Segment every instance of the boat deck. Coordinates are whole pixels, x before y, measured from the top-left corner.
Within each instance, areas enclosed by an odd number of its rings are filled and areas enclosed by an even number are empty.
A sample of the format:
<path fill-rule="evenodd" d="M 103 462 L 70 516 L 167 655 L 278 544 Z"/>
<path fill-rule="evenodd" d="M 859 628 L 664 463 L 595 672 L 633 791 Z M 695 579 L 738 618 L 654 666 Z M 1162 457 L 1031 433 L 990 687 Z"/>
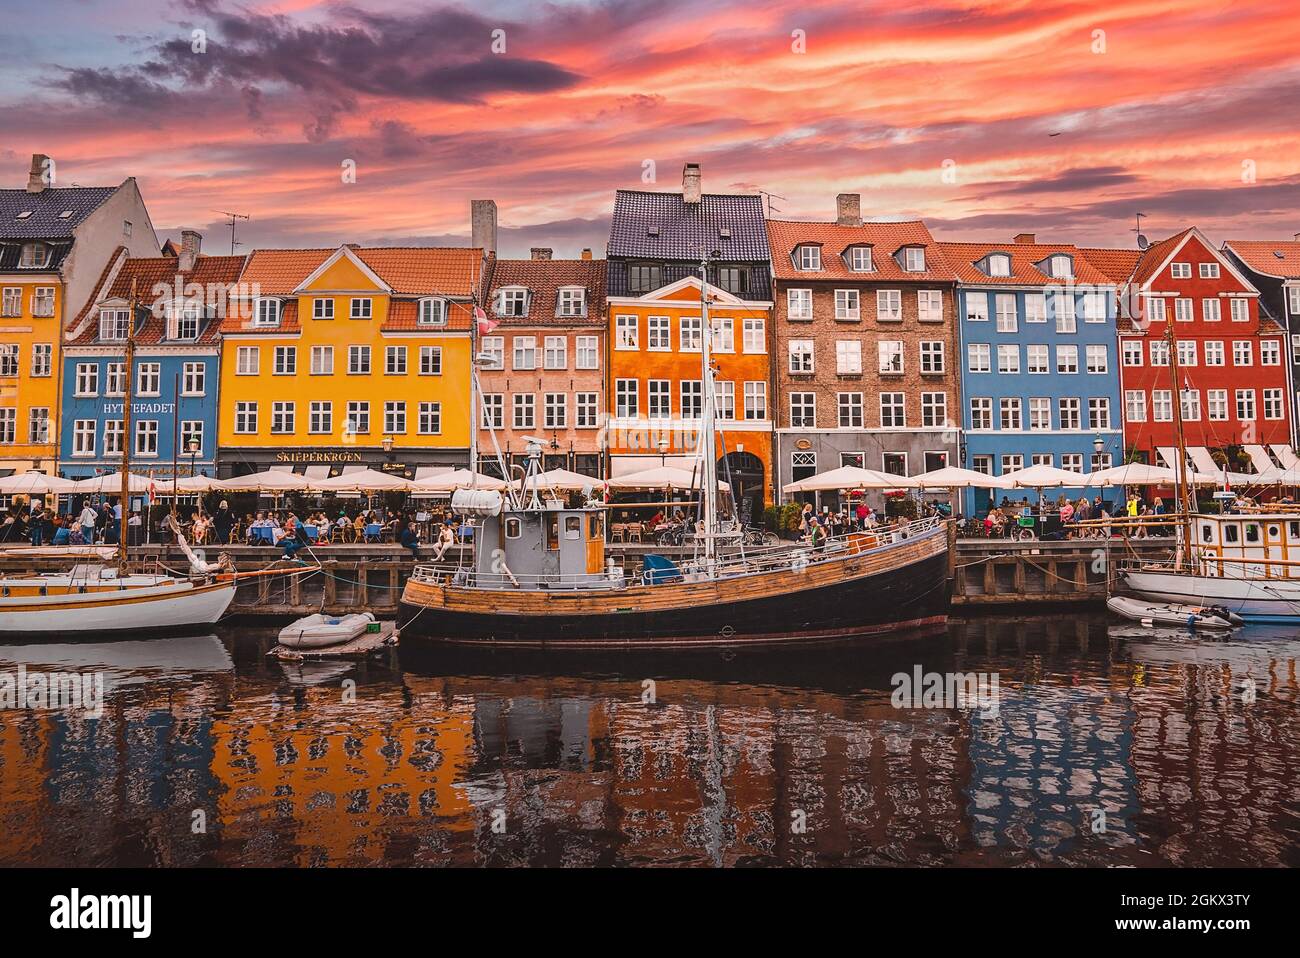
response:
<path fill-rule="evenodd" d="M 337 645 L 318 648 L 293 649 L 278 644 L 268 652 L 268 656 L 284 661 L 324 660 L 331 659 L 363 659 L 398 644 L 400 634 L 394 621 L 382 621 L 378 632 L 366 632 L 346 642 Z"/>

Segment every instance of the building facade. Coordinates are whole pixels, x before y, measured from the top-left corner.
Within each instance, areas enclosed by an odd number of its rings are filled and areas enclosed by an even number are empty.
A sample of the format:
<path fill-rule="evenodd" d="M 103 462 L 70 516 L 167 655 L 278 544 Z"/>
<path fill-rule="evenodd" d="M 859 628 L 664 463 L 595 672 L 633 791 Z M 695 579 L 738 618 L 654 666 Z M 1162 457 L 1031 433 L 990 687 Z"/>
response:
<path fill-rule="evenodd" d="M 241 276 L 239 307 L 223 320 L 218 465 L 221 477 L 285 467 L 318 478 L 366 467 L 412 478 L 470 464 L 470 374 L 473 315 L 486 267 L 482 248 L 362 248 L 346 245 L 334 250 L 254 250 Z"/>
<path fill-rule="evenodd" d="M 836 222 L 768 221 L 774 289 L 778 487 L 846 464 L 910 476 L 956 463 L 959 434 L 955 275 L 922 222 L 862 222 L 857 194 L 840 194 Z"/>
<path fill-rule="evenodd" d="M 131 469 L 163 478 L 216 474 L 220 372 L 219 330 L 245 262 L 245 256 L 202 256 L 200 234 L 186 230 L 178 256 L 131 257 L 123 247 L 110 261 L 97 290 L 68 327 L 64 356 L 59 472 L 70 478 L 85 478 L 120 468 L 123 448 L 122 416 L 127 372 L 124 356 L 133 291 L 138 303 L 132 376 Z"/>
<path fill-rule="evenodd" d="M 686 164 L 681 194 L 618 190 L 607 253 L 609 346 L 607 397 L 609 468 L 613 477 L 664 464 L 691 468 L 697 457 L 702 403 L 700 268 L 706 258 L 720 437 L 713 451 L 721 479 L 730 483 L 743 519 L 760 522 L 762 507 L 774 501 L 771 341 L 770 259 L 761 196 L 703 194 L 699 166 Z"/>
<path fill-rule="evenodd" d="M 1037 243 L 1033 234 L 1020 234 L 1008 243 L 940 243 L 941 251 L 959 277 L 957 293 L 960 321 L 964 450 L 963 467 L 1000 477 L 1040 463 L 1081 474 L 1121 462 L 1122 435 L 1116 336 L 1116 285 L 1074 246 Z M 967 490 L 966 512 L 982 511 L 990 500 L 1005 495 L 1018 500 L 1033 492 L 1013 489 L 1009 484 L 1002 490 Z M 1073 497 L 1083 494 L 1082 488 L 1060 490 Z"/>
<path fill-rule="evenodd" d="M 549 249 L 537 248 L 528 260 L 497 259 L 493 262 L 487 309 L 490 329 L 480 335 L 478 372 L 482 407 L 478 445 L 480 469 L 490 474 L 499 474 L 498 450 L 508 464 L 523 464 L 526 458 L 527 436 L 545 438 L 544 468 L 562 468 L 599 478 L 605 475 L 603 437 L 606 340 L 605 297 L 605 261 L 592 259 L 590 249 L 578 260 L 554 260 Z"/>
<path fill-rule="evenodd" d="M 40 154 L 33 156 L 26 188 L 0 190 L 0 476 L 35 469 L 53 473 L 59 457 L 62 329 L 88 298 L 106 263 L 120 246 L 137 255 L 158 255 L 158 245 L 146 210 L 133 178 L 115 187 L 58 187 L 54 161 Z"/>

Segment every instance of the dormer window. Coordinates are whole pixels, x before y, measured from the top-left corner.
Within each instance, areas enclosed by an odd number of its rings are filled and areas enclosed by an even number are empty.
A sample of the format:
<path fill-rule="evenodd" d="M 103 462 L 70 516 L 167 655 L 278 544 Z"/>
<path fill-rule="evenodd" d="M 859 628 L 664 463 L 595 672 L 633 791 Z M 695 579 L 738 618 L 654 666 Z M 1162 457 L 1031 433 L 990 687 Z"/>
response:
<path fill-rule="evenodd" d="M 99 326 L 99 338 L 101 342 L 123 342 L 129 337 L 129 309 L 102 309 L 100 313 Z"/>
<path fill-rule="evenodd" d="M 579 317 L 585 315 L 585 289 L 578 287 L 560 288 L 558 293 L 557 306 L 557 316 L 566 317 Z"/>
<path fill-rule="evenodd" d="M 813 245 L 803 245 L 796 249 L 798 268 L 802 271 L 821 271 L 821 252 L 820 247 Z"/>
<path fill-rule="evenodd" d="M 519 287 L 499 290 L 495 310 L 498 316 L 509 317 L 527 317 L 528 294 L 526 289 Z"/>
<path fill-rule="evenodd" d="M 742 295 L 748 292 L 748 270 L 742 267 L 727 266 L 717 268 L 717 285 L 728 292 L 737 295 Z"/>
<path fill-rule="evenodd" d="M 432 297 L 420 299 L 418 310 L 418 324 L 422 326 L 445 326 L 447 321 L 447 301 L 441 298 Z"/>
<path fill-rule="evenodd" d="M 47 266 L 50 260 L 50 249 L 47 245 L 40 243 L 25 243 L 21 249 L 20 268 L 43 268 Z"/>
<path fill-rule="evenodd" d="M 872 247 L 863 245 L 851 246 L 848 251 L 848 264 L 851 271 L 858 272 L 870 272 L 874 270 L 872 255 Z"/>
<path fill-rule="evenodd" d="M 274 327 L 280 325 L 281 315 L 281 303 L 278 299 L 268 298 L 260 298 L 255 301 L 254 308 L 254 326 L 263 327 Z"/>
<path fill-rule="evenodd" d="M 902 261 L 904 270 L 910 272 L 924 272 L 926 269 L 925 256 L 925 248 L 917 246 L 904 247 Z"/>
<path fill-rule="evenodd" d="M 990 277 L 1009 277 L 1011 274 L 1011 259 L 1009 255 L 1002 253 L 995 253 L 988 256 L 987 261 L 987 272 Z"/>
<path fill-rule="evenodd" d="M 180 341 L 192 341 L 198 338 L 203 311 L 202 306 L 196 303 L 182 303 L 172 307 L 170 312 L 168 330 L 168 339 Z"/>
<path fill-rule="evenodd" d="M 1048 260 L 1048 274 L 1054 278 L 1073 278 L 1073 264 L 1071 256 L 1060 254 L 1051 256 Z"/>

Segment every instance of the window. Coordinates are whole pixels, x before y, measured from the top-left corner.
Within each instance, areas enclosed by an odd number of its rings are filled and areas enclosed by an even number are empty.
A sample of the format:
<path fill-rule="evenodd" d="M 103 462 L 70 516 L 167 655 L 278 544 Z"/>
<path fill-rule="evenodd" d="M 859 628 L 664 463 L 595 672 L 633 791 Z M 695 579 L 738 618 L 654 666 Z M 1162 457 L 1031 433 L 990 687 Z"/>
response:
<path fill-rule="evenodd" d="M 899 341 L 879 341 L 878 346 L 878 372 L 883 375 L 903 374 L 904 370 L 903 342 Z"/>
<path fill-rule="evenodd" d="M 372 299 L 368 297 L 355 297 L 350 299 L 350 318 L 356 320 L 367 320 L 372 318 Z"/>
<path fill-rule="evenodd" d="M 860 317 L 860 310 L 859 291 L 855 289 L 836 289 L 834 293 L 835 311 L 835 319 L 843 321 L 857 321 Z"/>
<path fill-rule="evenodd" d="M 21 247 L 20 260 L 20 268 L 43 268 L 49 264 L 51 252 L 49 247 L 41 243 L 26 243 Z"/>
<path fill-rule="evenodd" d="M 1078 473 L 1083 473 L 1083 455 L 1064 453 L 1061 457 L 1061 468 L 1066 471 Z M 1093 471 L 1110 467 L 1110 454 L 1094 454 L 1093 460 L 1094 462 Z"/>
<path fill-rule="evenodd" d="M 857 340 L 841 340 L 836 342 L 836 370 L 838 375 L 859 375 L 862 371 L 861 342 Z"/>
<path fill-rule="evenodd" d="M 598 369 L 598 338 L 594 336 L 577 336 L 575 340 L 575 369 Z"/>
<path fill-rule="evenodd" d="M 0 444 L 16 444 L 16 436 L 17 410 L 13 407 L 0 408 Z"/>
<path fill-rule="evenodd" d="M 1017 454 L 1009 454 L 1000 456 L 1001 475 L 1008 475 L 1023 469 L 1023 455 Z"/>
<path fill-rule="evenodd" d="M 274 434 L 292 434 L 295 430 L 295 403 L 291 401 L 278 401 L 273 403 L 271 431 Z"/>
<path fill-rule="evenodd" d="M 515 336 L 512 343 L 513 351 L 512 368 L 516 370 L 534 370 L 537 365 L 536 336 Z"/>
<path fill-rule="evenodd" d="M 1243 367 L 1252 365 L 1253 358 L 1252 342 L 1247 340 L 1245 341 L 1233 341 L 1233 357 L 1234 365 Z"/>
<path fill-rule="evenodd" d="M 1074 374 L 1078 372 L 1078 347 L 1074 345 L 1058 345 L 1056 349 L 1057 369 L 1058 374 Z"/>
<path fill-rule="evenodd" d="M 1228 394 L 1226 389 L 1209 389 L 1207 393 L 1207 405 L 1208 419 L 1214 421 L 1224 421 L 1229 418 L 1228 407 Z"/>
<path fill-rule="evenodd" d="M 1089 413 L 1089 430 L 1103 430 L 1111 428 L 1109 397 L 1092 397 L 1088 399 Z"/>
<path fill-rule="evenodd" d="M 544 341 L 544 351 L 543 356 L 544 368 L 550 370 L 563 370 L 567 368 L 567 337 L 562 336 L 545 336 Z"/>
<path fill-rule="evenodd" d="M 744 404 L 744 419 L 748 421 L 767 420 L 767 383 L 763 381 L 746 381 L 743 386 L 744 392 L 743 400 Z"/>
<path fill-rule="evenodd" d="M 129 310 L 107 310 L 100 311 L 99 330 L 99 340 L 107 342 L 125 341 L 130 333 Z"/>
<path fill-rule="evenodd" d="M 917 292 L 918 304 L 918 319 L 922 322 L 943 322 L 942 291 L 938 290 L 921 290 Z"/>
<path fill-rule="evenodd" d="M 995 277 L 1009 277 L 1011 261 L 1009 256 L 1005 254 L 992 254 L 987 258 L 988 275 Z"/>
<path fill-rule="evenodd" d="M 1061 430 L 1077 430 L 1081 428 L 1081 407 L 1079 398 L 1066 397 L 1058 399 L 1058 413 Z"/>
<path fill-rule="evenodd" d="M 155 362 L 141 362 L 137 369 L 137 378 L 136 393 L 140 396 L 152 397 L 160 395 L 160 364 Z"/>
<path fill-rule="evenodd" d="M 795 375 L 810 374 L 814 372 L 814 340 L 789 340 L 788 345 L 788 368 L 790 373 Z"/>
<path fill-rule="evenodd" d="M 1249 309 L 1249 300 L 1242 298 L 1233 298 L 1229 300 L 1230 314 L 1231 321 L 1236 322 L 1248 322 L 1250 318 Z"/>
<path fill-rule="evenodd" d="M 442 374 L 442 348 L 437 346 L 421 346 L 419 354 L 419 376 L 437 376 Z"/>
<path fill-rule="evenodd" d="M 351 345 L 349 349 L 348 371 L 349 375 L 369 375 L 371 371 L 371 348 L 367 345 Z"/>
<path fill-rule="evenodd" d="M 1283 391 L 1279 388 L 1268 388 L 1263 391 L 1263 397 L 1264 419 L 1269 420 L 1281 420 L 1283 416 Z"/>
<path fill-rule="evenodd" d="M 313 434 L 327 434 L 332 433 L 332 401 L 314 401 L 310 403 L 309 414 L 309 432 Z"/>
<path fill-rule="evenodd" d="M 1262 366 L 1276 366 L 1281 365 L 1281 345 L 1279 340 L 1266 339 L 1260 341 L 1260 361 Z"/>
<path fill-rule="evenodd" d="M 447 321 L 447 301 L 440 298 L 422 298 L 419 302 L 417 324 L 421 326 L 445 326 Z"/>
<path fill-rule="evenodd" d="M 1300 316 L 1300 286 L 1293 286 L 1288 289 L 1289 312 L 1293 316 Z"/>
<path fill-rule="evenodd" d="M 1168 390 L 1153 390 L 1151 395 L 1152 407 L 1152 419 L 1156 422 L 1169 422 L 1173 421 L 1172 400 L 1172 392 Z"/>
<path fill-rule="evenodd" d="M 616 383 L 616 416 L 620 418 L 635 417 L 639 415 L 638 404 L 639 392 L 637 379 L 618 379 Z"/>
<path fill-rule="evenodd" d="M 947 394 L 942 392 L 922 392 L 921 397 L 922 425 L 926 427 L 939 427 L 947 425 L 948 420 L 947 413 Z"/>
<path fill-rule="evenodd" d="M 1235 400 L 1237 419 L 1244 421 L 1256 420 L 1255 393 L 1254 389 L 1237 389 L 1235 393 Z"/>
<path fill-rule="evenodd" d="M 1202 306 L 1203 320 L 1206 322 L 1217 322 L 1221 320 L 1221 306 L 1220 301 L 1216 298 L 1207 298 L 1202 300 Z"/>
<path fill-rule="evenodd" d="M 485 394 L 481 397 L 482 403 L 482 427 L 492 429 L 504 429 L 504 394 L 495 393 L 493 394 Z"/>
<path fill-rule="evenodd" d="M 1096 292 L 1086 292 L 1083 296 L 1084 318 L 1085 323 L 1101 323 L 1106 321 L 1106 297 L 1104 293 Z"/>
<path fill-rule="evenodd" d="M 258 403 L 251 401 L 240 401 L 235 403 L 235 434 L 256 434 L 258 430 Z"/>
<path fill-rule="evenodd" d="M 1003 374 L 1015 374 L 1020 372 L 1020 358 L 1019 347 L 1014 344 L 999 344 L 997 348 L 998 364 L 998 373 Z"/>
<path fill-rule="evenodd" d="M 736 419 L 735 392 L 735 382 L 727 381 L 715 382 L 715 400 L 717 407 L 717 415 L 719 419 L 731 421 Z"/>
<path fill-rule="evenodd" d="M 766 352 L 765 320 L 761 318 L 751 318 L 743 318 L 742 343 L 743 352 L 749 354 L 761 354 Z"/>
<path fill-rule="evenodd" d="M 902 321 L 901 290 L 877 290 L 877 321 Z"/>
<path fill-rule="evenodd" d="M 1176 342 L 1178 362 L 1180 366 L 1193 366 L 1197 365 L 1197 342 L 1194 340 L 1181 340 Z"/>
<path fill-rule="evenodd" d="M 55 287 L 34 287 L 32 294 L 32 316 L 40 318 L 54 317 Z"/>
<path fill-rule="evenodd" d="M 204 435 L 204 423 L 200 420 L 185 420 L 180 423 L 180 432 L 181 452 L 186 455 L 191 455 L 197 457 L 203 455 Z"/>
<path fill-rule="evenodd" d="M 920 370 L 923 375 L 941 374 L 945 372 L 945 345 L 943 341 L 921 341 L 919 345 Z"/>
<path fill-rule="evenodd" d="M 121 456 L 123 452 L 123 424 L 121 420 L 111 419 L 104 422 L 104 456 Z"/>
<path fill-rule="evenodd" d="M 1181 410 L 1184 421 L 1192 422 L 1201 420 L 1200 390 L 1184 389 L 1180 391 Z"/>
<path fill-rule="evenodd" d="M 259 374 L 260 367 L 260 348 L 256 346 L 238 346 L 236 352 L 236 375 L 254 376 Z"/>
<path fill-rule="evenodd" d="M 725 290 L 734 294 L 744 294 L 747 290 L 748 270 L 738 267 L 719 267 L 717 271 L 717 285 Z"/>
<path fill-rule="evenodd" d="M 1056 292 L 1053 301 L 1057 333 L 1076 333 L 1075 300 L 1072 293 L 1067 292 Z"/>
<path fill-rule="evenodd" d="M 202 310 L 201 305 L 192 303 L 172 304 L 169 313 L 167 337 L 173 340 L 191 341 L 197 339 L 199 332 Z"/>
<path fill-rule="evenodd" d="M 311 375 L 332 375 L 334 370 L 334 355 L 332 346 L 313 346 L 311 350 Z"/>
<path fill-rule="evenodd" d="M 859 392 L 838 393 L 838 423 L 840 428 L 863 428 L 864 421 L 863 410 L 863 394 Z"/>
<path fill-rule="evenodd" d="M 909 272 L 924 272 L 926 268 L 925 261 L 925 250 L 921 247 L 907 247 L 904 251 L 904 269 Z"/>
<path fill-rule="evenodd" d="M 22 287 L 5 287 L 3 291 L 2 308 L 0 308 L 0 315 L 7 317 L 18 317 L 22 315 Z M 101 310 L 101 323 L 103 315 Z"/>
<path fill-rule="evenodd" d="M 1055 278 L 1072 278 L 1073 274 L 1072 257 L 1065 255 L 1052 255 L 1049 260 L 1049 275 Z"/>
<path fill-rule="evenodd" d="M 869 272 L 873 271 L 872 255 L 872 247 L 862 245 L 850 247 L 850 270 L 856 272 Z"/>
<path fill-rule="evenodd" d="M 968 371 L 976 373 L 986 373 L 991 371 L 991 348 L 989 344 L 970 343 L 967 348 L 968 356 Z"/>
<path fill-rule="evenodd" d="M 987 294 L 979 292 L 967 292 L 965 296 L 966 318 L 968 322 L 985 322 L 989 319 Z"/>
<path fill-rule="evenodd" d="M 798 268 L 802 271 L 819 271 L 821 267 L 821 248 L 814 245 L 802 245 L 797 248 L 797 258 Z"/>
<path fill-rule="evenodd" d="M 638 341 L 638 318 L 633 315 L 620 315 L 615 318 L 616 332 L 616 350 L 634 350 L 639 348 Z"/>
<path fill-rule="evenodd" d="M 1199 263 L 1199 276 L 1203 279 L 1216 279 L 1220 277 L 1219 263 Z"/>
<path fill-rule="evenodd" d="M 386 401 L 384 409 L 384 432 L 391 435 L 405 434 L 407 427 L 407 407 L 405 401 Z"/>
<path fill-rule="evenodd" d="M 1146 397 L 1145 392 L 1138 390 L 1125 390 L 1125 420 L 1131 423 L 1145 423 L 1147 418 Z"/>
<path fill-rule="evenodd" d="M 1013 398 L 1001 398 L 999 402 L 1000 420 L 1000 429 L 1005 430 L 1020 430 L 1022 426 L 1022 412 L 1021 399 Z"/>
<path fill-rule="evenodd" d="M 1169 351 L 1167 342 L 1163 340 L 1153 340 L 1149 342 L 1150 366 L 1169 366 Z"/>
<path fill-rule="evenodd" d="M 441 431 L 441 402 L 420 402 L 418 408 L 418 432 L 422 435 L 438 435 Z"/>
<path fill-rule="evenodd" d="M 1138 340 L 1124 340 L 1122 343 L 1122 359 L 1123 365 L 1127 367 L 1134 366 L 1139 367 L 1143 365 L 1143 360 L 1142 343 Z"/>
<path fill-rule="evenodd" d="M 407 371 L 407 346 L 386 346 L 385 355 L 385 375 L 405 375 Z"/>
<path fill-rule="evenodd" d="M 993 475 L 992 468 L 993 461 L 991 455 L 976 455 L 972 457 L 972 471 L 978 472 L 985 475 Z"/>
<path fill-rule="evenodd" d="M 722 353 L 734 353 L 734 320 L 730 318 L 718 318 L 713 320 L 713 334 L 711 344 L 711 351 Z"/>
<path fill-rule="evenodd" d="M 515 429 L 533 429 L 535 425 L 535 396 L 531 394 L 514 394 L 512 409 L 513 409 L 512 424 Z"/>
<path fill-rule="evenodd" d="M 1187 263 L 1176 262 L 1171 264 L 1171 277 L 1175 279 L 1187 279 L 1191 278 L 1191 265 Z"/>
<path fill-rule="evenodd" d="M 1167 321 L 1165 302 L 1164 298 L 1149 298 L 1147 301 L 1147 316 L 1150 322 L 1163 322 Z"/>
<path fill-rule="evenodd" d="M 671 384 L 670 380 L 657 379 L 647 380 L 648 416 L 653 419 L 666 419 L 671 417 L 671 399 L 670 394 Z"/>
<path fill-rule="evenodd" d="M 182 369 L 182 394 L 186 396 L 203 396 L 206 391 L 206 364 L 202 362 L 184 362 Z"/>
<path fill-rule="evenodd" d="M 700 419 L 702 415 L 702 382 L 698 380 L 682 380 L 680 384 L 680 410 L 682 419 Z"/>
<path fill-rule="evenodd" d="M 1 344 L 0 349 L 0 377 L 7 378 L 17 377 L 19 373 L 20 353 L 20 346 L 16 344 Z"/>
<path fill-rule="evenodd" d="M 1205 365 L 1210 366 L 1225 366 L 1225 358 L 1224 343 L 1221 341 L 1206 341 L 1204 344 L 1204 351 Z"/>
<path fill-rule="evenodd" d="M 787 317 L 791 320 L 811 320 L 813 316 L 812 293 L 811 289 L 788 289 L 787 294 Z"/>
<path fill-rule="evenodd" d="M 346 418 L 344 428 L 345 435 L 352 436 L 360 434 L 368 434 L 370 430 L 370 405 L 368 401 L 349 401 L 347 405 Z"/>
<path fill-rule="evenodd" d="M 699 352 L 702 347 L 702 317 L 682 317 L 679 321 L 679 349 L 684 352 Z"/>
<path fill-rule="evenodd" d="M 545 428 L 555 430 L 567 428 L 567 393 L 547 393 L 544 397 L 544 420 Z"/>
<path fill-rule="evenodd" d="M 594 392 L 582 392 L 576 394 L 576 428 L 595 428 L 598 424 L 598 394 Z"/>
<path fill-rule="evenodd" d="M 253 326 L 272 327 L 279 325 L 281 314 L 281 302 L 277 299 L 262 298 L 255 301 Z"/>
<path fill-rule="evenodd" d="M 1031 344 L 1026 346 L 1026 369 L 1029 374 L 1048 374 L 1050 362 L 1048 346 L 1044 344 Z"/>
<path fill-rule="evenodd" d="M 999 293 L 995 295 L 996 328 L 998 332 L 1013 333 L 1017 331 L 1018 325 L 1017 303 L 1015 294 Z"/>
<path fill-rule="evenodd" d="M 481 354 L 484 358 L 483 368 L 491 370 L 504 370 L 504 337 L 500 336 L 494 337 L 484 337 L 481 341 Z"/>
<path fill-rule="evenodd" d="M 992 399 L 988 397 L 974 397 L 970 400 L 971 418 L 971 430 L 991 430 L 993 426 L 993 412 Z"/>
<path fill-rule="evenodd" d="M 1028 401 L 1028 426 L 1031 431 L 1046 431 L 1051 429 L 1051 402 L 1049 398 L 1043 397 L 1031 397 Z"/>
<path fill-rule="evenodd" d="M 333 320 L 335 316 L 334 305 L 334 300 L 329 298 L 315 298 L 313 301 L 313 320 Z"/>
<path fill-rule="evenodd" d="M 74 424 L 73 441 L 73 456 L 79 456 L 90 457 L 95 455 L 96 437 L 96 420 L 76 420 Z M 120 420 L 117 425 L 121 425 Z"/>
<path fill-rule="evenodd" d="M 273 371 L 275 375 L 296 375 L 296 346 L 277 346 L 274 350 L 274 356 Z"/>
<path fill-rule="evenodd" d="M 647 349 L 653 351 L 670 351 L 670 318 L 666 316 L 649 316 L 647 320 Z"/>
<path fill-rule="evenodd" d="M 642 293 L 649 292 L 662 286 L 660 266 L 651 264 L 634 264 L 629 267 L 629 283 L 632 293 Z"/>
<path fill-rule="evenodd" d="M 105 365 L 105 396 L 124 396 L 126 389 L 126 368 L 124 362 L 110 362 Z"/>
<path fill-rule="evenodd" d="M 47 377 L 52 375 L 52 344 L 45 344 L 37 343 L 32 346 L 31 377 Z"/>
<path fill-rule="evenodd" d="M 1047 320 L 1046 297 L 1044 293 L 1024 293 L 1025 311 L 1025 323 L 1045 324 Z"/>
<path fill-rule="evenodd" d="M 901 392 L 880 393 L 880 423 L 882 428 L 901 427 L 906 427 L 905 404 L 905 394 Z"/>
<path fill-rule="evenodd" d="M 790 428 L 815 428 L 816 411 L 815 393 L 809 392 L 792 392 L 790 396 Z"/>
<path fill-rule="evenodd" d="M 92 397 L 98 395 L 98 380 L 99 368 L 97 363 L 78 363 L 76 367 L 76 378 L 75 395 L 81 397 Z"/>

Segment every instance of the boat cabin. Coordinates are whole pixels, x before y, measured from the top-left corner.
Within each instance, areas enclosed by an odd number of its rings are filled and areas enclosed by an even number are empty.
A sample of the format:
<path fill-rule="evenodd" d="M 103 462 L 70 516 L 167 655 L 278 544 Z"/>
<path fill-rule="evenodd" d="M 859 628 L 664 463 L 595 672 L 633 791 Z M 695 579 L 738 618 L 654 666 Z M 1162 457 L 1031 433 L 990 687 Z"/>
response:
<path fill-rule="evenodd" d="M 1246 514 L 1200 515 L 1192 516 L 1195 553 L 1202 566 L 1204 575 L 1257 578 L 1300 578 L 1300 516 L 1293 513 L 1273 514 Z"/>

